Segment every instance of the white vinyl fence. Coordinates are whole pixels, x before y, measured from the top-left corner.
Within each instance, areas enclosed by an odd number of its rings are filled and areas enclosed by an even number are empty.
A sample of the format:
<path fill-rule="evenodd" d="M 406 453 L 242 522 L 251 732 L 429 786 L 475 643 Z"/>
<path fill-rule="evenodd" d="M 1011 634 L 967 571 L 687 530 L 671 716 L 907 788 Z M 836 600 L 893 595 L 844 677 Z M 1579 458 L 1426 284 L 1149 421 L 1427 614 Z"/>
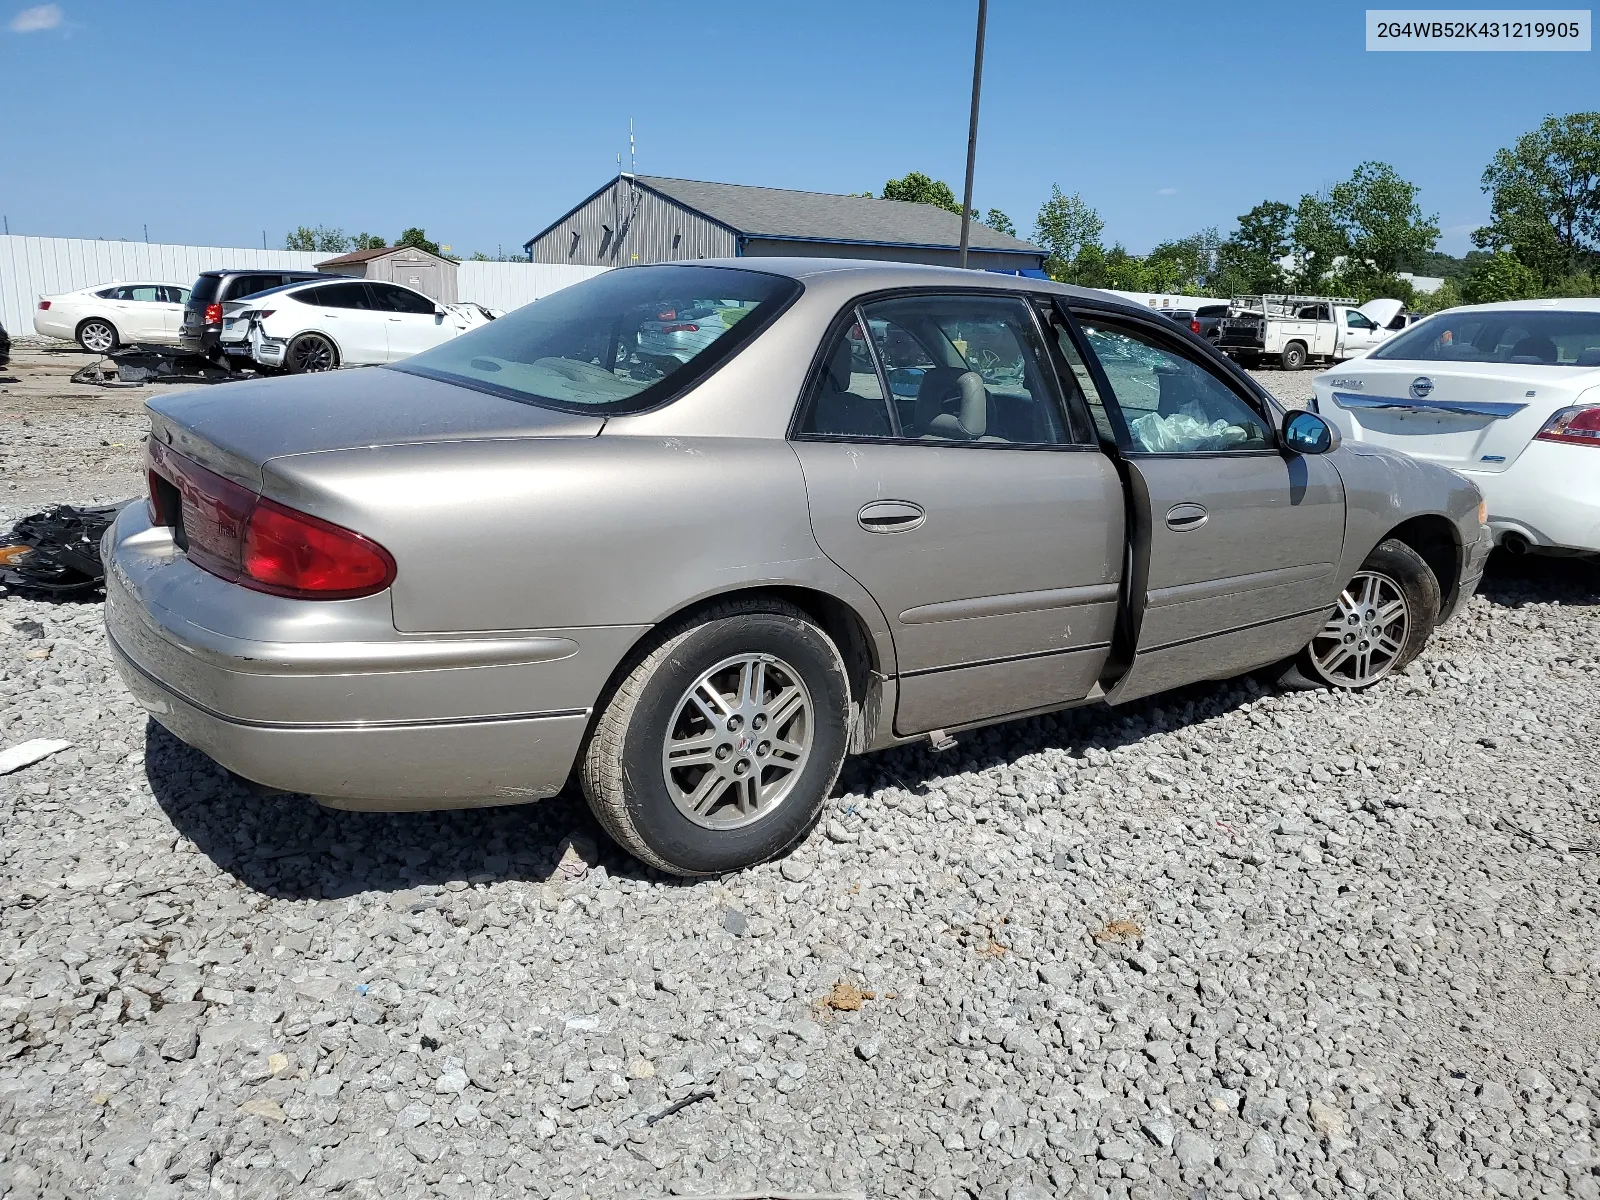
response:
<path fill-rule="evenodd" d="M 511 262 L 484 262 L 462 261 L 458 270 L 458 300 L 465 302 L 475 302 L 488 307 L 509 311 L 547 295 L 568 285 L 604 272 L 607 268 L 601 267 Z"/>
<path fill-rule="evenodd" d="M 0 235 L 0 323 L 13 335 L 33 335 L 32 315 L 38 298 L 103 283 L 134 280 L 191 285 L 202 270 L 231 267 L 248 268 L 276 267 L 308 269 L 332 256 L 327 253 L 154 244 L 134 242 Z M 605 268 L 542 264 L 462 262 L 458 274 L 458 299 L 508 311 L 601 271 Z"/>

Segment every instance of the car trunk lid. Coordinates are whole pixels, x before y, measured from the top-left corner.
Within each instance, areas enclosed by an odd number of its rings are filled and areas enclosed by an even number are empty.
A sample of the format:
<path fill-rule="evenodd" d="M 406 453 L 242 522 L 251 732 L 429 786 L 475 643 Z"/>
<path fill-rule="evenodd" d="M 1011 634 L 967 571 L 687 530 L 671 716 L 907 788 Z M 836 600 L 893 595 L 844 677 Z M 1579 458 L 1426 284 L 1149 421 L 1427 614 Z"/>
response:
<path fill-rule="evenodd" d="M 364 368 L 275 379 L 242 381 L 159 396 L 149 401 L 153 436 L 217 471 L 251 485 L 259 483 L 261 463 L 285 455 L 381 446 L 470 439 L 583 438 L 597 436 L 604 424 L 603 417 L 561 412 L 394 370 Z"/>
<path fill-rule="evenodd" d="M 1454 469 L 1493 473 L 1507 470 L 1553 412 L 1570 403 L 1572 395 L 1595 382 L 1600 373 L 1531 364 L 1381 362 L 1369 359 L 1333 371 L 1326 379 L 1334 404 L 1347 412 L 1356 440 L 1395 449 Z"/>

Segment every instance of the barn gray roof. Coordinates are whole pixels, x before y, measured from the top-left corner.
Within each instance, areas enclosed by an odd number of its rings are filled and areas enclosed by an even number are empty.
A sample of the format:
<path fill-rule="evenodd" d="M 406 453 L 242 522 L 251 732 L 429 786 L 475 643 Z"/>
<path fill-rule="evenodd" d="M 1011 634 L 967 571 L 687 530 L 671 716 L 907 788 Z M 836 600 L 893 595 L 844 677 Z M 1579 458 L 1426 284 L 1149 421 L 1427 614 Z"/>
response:
<path fill-rule="evenodd" d="M 929 204 L 744 185 L 639 175 L 634 177 L 637 183 L 745 236 L 783 240 L 812 240 L 907 246 L 958 247 L 960 235 L 960 215 Z M 968 242 L 973 249 L 1039 255 L 1046 254 L 1041 248 L 973 221 Z"/>

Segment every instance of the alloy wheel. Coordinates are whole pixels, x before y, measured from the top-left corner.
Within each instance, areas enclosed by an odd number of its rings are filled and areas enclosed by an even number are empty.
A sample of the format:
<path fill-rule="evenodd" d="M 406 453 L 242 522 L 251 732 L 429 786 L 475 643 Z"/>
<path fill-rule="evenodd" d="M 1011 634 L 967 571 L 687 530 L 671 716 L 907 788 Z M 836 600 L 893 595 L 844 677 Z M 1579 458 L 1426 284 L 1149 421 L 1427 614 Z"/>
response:
<path fill-rule="evenodd" d="M 707 671 L 680 697 L 669 722 L 662 754 L 662 766 L 669 795 L 681 814 L 701 827 L 720 830 L 744 827 L 769 815 L 791 794 L 810 755 L 814 737 L 813 705 L 805 684 L 793 667 L 772 655 L 751 653 L 726 658 Z"/>
<path fill-rule="evenodd" d="M 1410 632 L 1411 614 L 1404 592 L 1395 580 L 1378 572 L 1364 571 L 1356 575 L 1339 597 L 1337 608 L 1311 642 L 1310 655 L 1316 670 L 1325 682 L 1337 687 L 1360 688 L 1377 682 L 1389 674 L 1403 652 Z"/>
<path fill-rule="evenodd" d="M 110 350 L 116 341 L 114 329 L 102 322 L 96 321 L 85 325 L 80 334 L 80 342 L 91 352 L 102 354 Z"/>
<path fill-rule="evenodd" d="M 329 370 L 333 365 L 333 354 L 331 346 L 321 338 L 307 337 L 299 340 L 290 348 L 291 368 L 298 372 L 317 372 Z"/>

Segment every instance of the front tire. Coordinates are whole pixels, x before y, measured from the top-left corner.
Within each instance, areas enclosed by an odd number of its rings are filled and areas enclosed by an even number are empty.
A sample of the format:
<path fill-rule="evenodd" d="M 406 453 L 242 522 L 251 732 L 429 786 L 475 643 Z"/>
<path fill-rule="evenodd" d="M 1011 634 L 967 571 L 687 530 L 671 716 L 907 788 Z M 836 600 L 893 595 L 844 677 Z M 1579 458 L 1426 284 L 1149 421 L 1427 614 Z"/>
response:
<path fill-rule="evenodd" d="M 1307 349 L 1302 343 L 1292 342 L 1282 350 L 1280 358 L 1281 368 L 1286 371 L 1295 371 L 1303 368 L 1307 360 Z"/>
<path fill-rule="evenodd" d="M 97 318 L 91 318 L 79 324 L 75 338 L 84 350 L 97 354 L 107 354 L 119 346 L 119 338 L 115 327 L 108 321 Z"/>
<path fill-rule="evenodd" d="M 696 876 L 740 869 L 786 853 L 811 831 L 837 778 L 848 743 L 849 689 L 844 664 L 834 643 L 802 611 L 778 600 L 729 601 L 668 627 L 615 690 L 598 718 L 580 763 L 580 783 L 597 820 L 620 845 L 644 863 L 675 875 Z"/>
<path fill-rule="evenodd" d="M 338 354 L 332 342 L 318 334 L 302 334 L 291 343 L 285 357 L 285 369 L 291 374 L 312 373 L 335 369 L 338 365 Z"/>
<path fill-rule="evenodd" d="M 1377 546 L 1341 594 L 1335 610 L 1283 678 L 1285 685 L 1362 690 L 1403 669 L 1419 655 L 1437 624 L 1441 607 L 1440 584 L 1429 566 L 1415 550 L 1401 541 L 1390 539 Z"/>

